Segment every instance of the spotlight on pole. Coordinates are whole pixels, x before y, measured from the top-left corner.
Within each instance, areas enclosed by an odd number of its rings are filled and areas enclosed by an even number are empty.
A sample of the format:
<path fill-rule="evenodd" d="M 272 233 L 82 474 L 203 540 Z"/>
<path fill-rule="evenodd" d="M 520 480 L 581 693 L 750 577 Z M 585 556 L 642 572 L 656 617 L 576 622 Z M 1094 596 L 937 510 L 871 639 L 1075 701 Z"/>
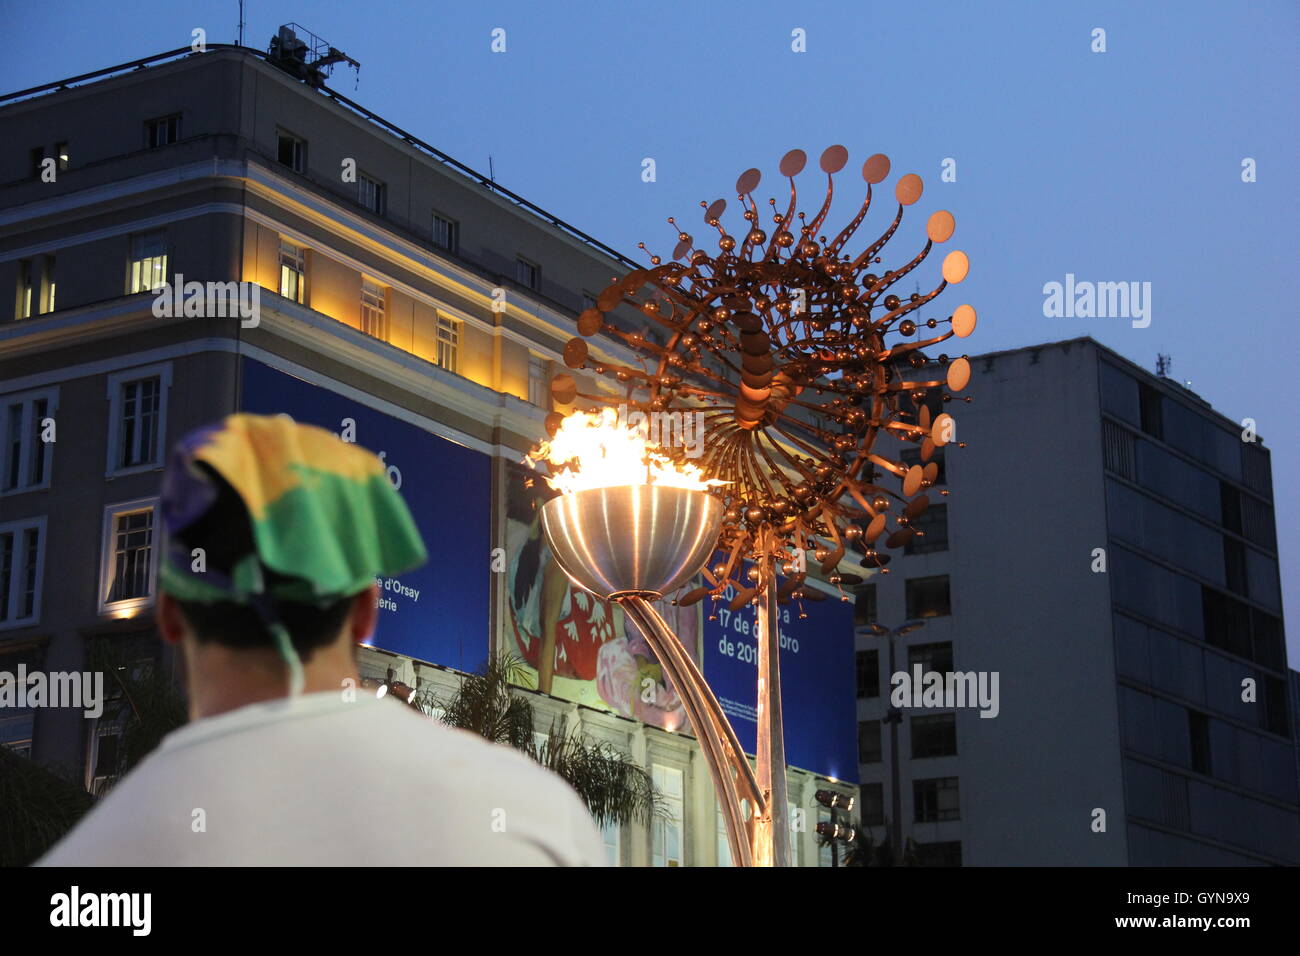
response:
<path fill-rule="evenodd" d="M 850 812 L 854 807 L 854 797 L 833 790 L 823 789 L 816 792 L 815 797 L 818 802 L 829 809 Z"/>
<path fill-rule="evenodd" d="M 819 835 L 829 840 L 836 840 L 847 843 L 853 842 L 856 838 L 857 833 L 855 828 L 846 824 L 831 821 L 817 824 L 816 831 Z"/>

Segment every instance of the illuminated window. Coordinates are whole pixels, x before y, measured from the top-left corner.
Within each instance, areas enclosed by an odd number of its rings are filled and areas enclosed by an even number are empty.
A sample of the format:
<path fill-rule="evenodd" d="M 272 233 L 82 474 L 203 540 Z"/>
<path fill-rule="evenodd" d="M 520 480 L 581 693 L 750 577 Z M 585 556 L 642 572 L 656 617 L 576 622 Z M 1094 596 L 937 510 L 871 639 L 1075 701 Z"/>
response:
<path fill-rule="evenodd" d="M 679 769 L 652 763 L 652 780 L 663 801 L 664 814 L 654 818 L 651 824 L 652 838 L 652 865 L 658 867 L 678 867 L 684 865 L 684 805 L 683 772 Z"/>
<path fill-rule="evenodd" d="M 57 167 L 59 171 L 66 171 L 69 167 L 70 154 L 69 145 L 67 142 L 56 143 L 55 151 L 55 155 L 57 159 Z"/>
<path fill-rule="evenodd" d="M 24 491 L 48 486 L 54 443 L 46 440 L 46 424 L 53 414 L 57 400 L 56 389 L 7 396 L 0 400 L 3 416 L 0 420 L 0 436 L 3 440 L 0 450 L 0 492 Z"/>
<path fill-rule="evenodd" d="M 361 331 L 378 339 L 387 341 L 386 288 L 378 283 L 363 277 L 361 299 Z"/>
<path fill-rule="evenodd" d="M 436 347 L 435 364 L 449 371 L 458 372 L 458 363 L 460 331 L 459 324 L 456 320 L 439 315 L 437 319 Z"/>
<path fill-rule="evenodd" d="M 306 274 L 306 250 L 281 238 L 279 255 L 280 267 L 280 276 L 279 295 L 301 304 L 305 302 Z"/>
<path fill-rule="evenodd" d="M 41 297 L 42 301 L 40 309 L 41 314 L 53 312 L 55 308 L 55 295 L 56 291 L 55 272 L 55 256 L 46 256 L 44 260 L 44 276 Z"/>
<path fill-rule="evenodd" d="M 27 260 L 21 260 L 19 264 L 15 318 L 19 320 L 32 317 L 33 299 L 33 279 L 31 262 Z"/>
<path fill-rule="evenodd" d="M 151 603 L 154 594 L 156 574 L 156 531 L 157 499 L 149 499 L 107 507 L 105 511 L 100 612 L 119 613 L 134 611 Z"/>
<path fill-rule="evenodd" d="M 44 560 L 45 517 L 38 517 L 0 524 L 0 629 L 38 624 Z"/>
<path fill-rule="evenodd" d="M 547 364 L 547 360 L 539 356 L 530 354 L 529 359 L 528 398 L 530 403 L 542 408 L 549 408 L 549 394 Z"/>
<path fill-rule="evenodd" d="M 166 283 L 168 259 L 166 248 L 165 235 L 161 230 L 133 236 L 131 242 L 131 257 L 129 265 L 129 293 L 134 294 L 147 291 L 156 291 Z"/>

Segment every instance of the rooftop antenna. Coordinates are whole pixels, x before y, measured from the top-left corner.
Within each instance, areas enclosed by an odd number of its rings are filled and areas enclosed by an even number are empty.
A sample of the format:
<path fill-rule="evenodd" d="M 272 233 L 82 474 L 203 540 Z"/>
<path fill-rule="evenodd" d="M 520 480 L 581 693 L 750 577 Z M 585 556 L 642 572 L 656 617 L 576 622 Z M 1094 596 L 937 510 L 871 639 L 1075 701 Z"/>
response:
<path fill-rule="evenodd" d="M 1172 367 L 1172 356 L 1158 352 L 1156 366 L 1157 374 L 1161 377 L 1168 377 Z"/>
<path fill-rule="evenodd" d="M 244 13 L 244 0 L 239 0 L 239 19 L 237 31 L 237 45 L 243 46 L 244 40 L 244 28 L 245 24 Z"/>
<path fill-rule="evenodd" d="M 268 61 L 300 80 L 315 88 L 320 88 L 337 63 L 345 62 L 357 71 L 359 84 L 359 73 L 360 63 L 296 23 L 290 23 L 280 27 L 276 35 L 272 37 L 268 53 Z"/>
<path fill-rule="evenodd" d="M 495 184 L 494 164 L 491 154 L 489 154 L 489 178 L 492 183 Z"/>

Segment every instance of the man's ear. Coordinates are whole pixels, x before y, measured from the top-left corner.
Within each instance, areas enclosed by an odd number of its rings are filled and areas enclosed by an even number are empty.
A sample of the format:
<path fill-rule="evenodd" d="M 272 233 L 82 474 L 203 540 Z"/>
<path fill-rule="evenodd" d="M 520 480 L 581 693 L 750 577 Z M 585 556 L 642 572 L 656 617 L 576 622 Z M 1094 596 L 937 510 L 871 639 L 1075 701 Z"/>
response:
<path fill-rule="evenodd" d="M 359 644 L 364 643 L 373 635 L 377 621 L 378 611 L 377 605 L 379 588 L 375 583 L 354 597 L 352 610 L 349 620 L 350 633 L 349 637 L 352 643 Z"/>
<path fill-rule="evenodd" d="M 166 644 L 177 645 L 181 643 L 186 627 L 181 611 L 177 602 L 164 592 L 159 594 L 155 615 L 157 628 L 162 639 Z"/>

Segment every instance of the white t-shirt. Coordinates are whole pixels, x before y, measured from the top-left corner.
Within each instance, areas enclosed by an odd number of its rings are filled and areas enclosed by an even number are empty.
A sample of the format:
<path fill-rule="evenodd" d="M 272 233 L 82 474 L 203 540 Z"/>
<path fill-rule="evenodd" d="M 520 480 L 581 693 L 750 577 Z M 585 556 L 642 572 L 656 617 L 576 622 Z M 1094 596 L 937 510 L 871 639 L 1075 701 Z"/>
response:
<path fill-rule="evenodd" d="M 401 865 L 527 866 L 604 865 L 603 842 L 586 808 L 565 782 L 518 752 L 424 718 L 399 702 L 362 693 L 351 703 L 334 691 L 254 704 L 190 724 L 167 736 L 157 750 L 115 786 L 78 826 L 37 863 L 44 866 Z"/>

